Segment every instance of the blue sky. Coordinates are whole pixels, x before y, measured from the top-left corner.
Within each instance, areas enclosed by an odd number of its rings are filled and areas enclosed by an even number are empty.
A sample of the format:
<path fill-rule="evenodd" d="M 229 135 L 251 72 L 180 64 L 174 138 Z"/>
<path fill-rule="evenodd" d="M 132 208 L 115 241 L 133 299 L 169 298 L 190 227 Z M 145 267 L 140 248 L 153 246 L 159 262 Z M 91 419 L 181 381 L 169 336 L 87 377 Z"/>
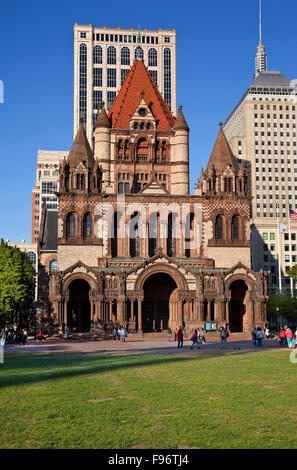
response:
<path fill-rule="evenodd" d="M 168 0 L 144 2 L 134 1 L 125 2 L 116 0 L 110 2 L 87 0 L 16 1 L 2 2 L 0 17 L 0 79 L 4 82 L 5 102 L 0 105 L 0 142 L 1 172 L 0 195 L 0 237 L 16 242 L 23 240 L 30 241 L 31 215 L 31 192 L 35 182 L 37 150 L 68 150 L 72 143 L 73 109 L 73 23 L 78 22 L 97 26 L 146 27 L 151 29 L 176 27 L 177 33 L 177 103 L 183 105 L 183 110 L 190 127 L 190 154 L 191 192 L 203 166 L 205 167 L 218 131 L 218 123 L 225 120 L 253 78 L 255 52 L 258 41 L 258 0 L 242 0 L 184 1 Z M 296 48 L 297 40 L 297 2 L 293 0 L 263 0 L 263 41 L 267 49 L 268 67 L 272 70 L 279 70 L 290 78 L 297 78 Z"/>

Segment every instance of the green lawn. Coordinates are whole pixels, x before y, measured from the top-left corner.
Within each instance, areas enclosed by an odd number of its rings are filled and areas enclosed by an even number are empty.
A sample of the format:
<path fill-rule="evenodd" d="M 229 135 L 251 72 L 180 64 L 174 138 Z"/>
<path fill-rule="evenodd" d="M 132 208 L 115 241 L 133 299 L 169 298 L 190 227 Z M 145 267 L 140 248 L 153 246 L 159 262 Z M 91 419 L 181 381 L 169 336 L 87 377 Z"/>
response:
<path fill-rule="evenodd" d="M 177 355 L 123 356 L 98 356 L 90 354 L 41 354 L 5 355 L 5 364 L 0 364 L 0 413 L 1 419 L 0 448 L 215 448 L 297 448 L 297 364 L 290 364 L 288 350 L 262 350 L 255 352 L 205 356 L 193 351 L 193 357 Z"/>

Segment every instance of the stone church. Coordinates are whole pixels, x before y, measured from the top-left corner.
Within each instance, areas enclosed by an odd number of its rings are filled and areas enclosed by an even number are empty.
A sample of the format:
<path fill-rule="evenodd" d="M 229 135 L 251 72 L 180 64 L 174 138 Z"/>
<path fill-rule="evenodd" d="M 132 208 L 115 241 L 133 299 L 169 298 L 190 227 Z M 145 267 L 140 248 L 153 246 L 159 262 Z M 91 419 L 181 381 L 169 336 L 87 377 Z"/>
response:
<path fill-rule="evenodd" d="M 98 111 L 94 134 L 94 151 L 92 151 L 81 122 L 68 157 L 61 163 L 58 199 L 58 211 L 43 208 L 39 246 L 39 262 L 43 275 L 40 279 L 40 290 L 47 299 L 49 310 L 57 328 L 64 322 L 77 332 L 95 332 L 114 325 L 124 325 L 129 332 L 154 332 L 182 325 L 188 335 L 197 327 L 204 327 L 206 322 L 216 322 L 218 327 L 228 324 L 230 332 L 250 332 L 254 325 L 262 327 L 266 320 L 267 287 L 265 273 L 250 270 L 250 239 L 249 216 L 250 198 L 247 192 L 247 177 L 245 169 L 239 166 L 229 146 L 221 125 L 208 163 L 197 182 L 194 195 L 189 194 L 189 129 L 180 105 L 177 118 L 173 116 L 141 59 L 135 60 L 125 81 L 108 114 L 104 105 Z"/>

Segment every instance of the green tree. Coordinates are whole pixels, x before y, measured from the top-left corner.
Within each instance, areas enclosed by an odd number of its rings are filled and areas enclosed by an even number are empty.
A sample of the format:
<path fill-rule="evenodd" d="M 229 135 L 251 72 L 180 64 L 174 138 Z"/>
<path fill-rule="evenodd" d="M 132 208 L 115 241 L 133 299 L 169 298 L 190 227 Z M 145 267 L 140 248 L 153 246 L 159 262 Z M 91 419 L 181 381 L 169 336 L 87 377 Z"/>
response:
<path fill-rule="evenodd" d="M 291 297 L 290 293 L 286 293 L 281 295 L 277 294 L 270 294 L 267 305 L 267 313 L 270 318 L 277 318 L 280 314 L 284 318 L 288 320 L 297 320 L 297 300 L 295 297 Z"/>
<path fill-rule="evenodd" d="M 287 271 L 287 274 L 291 277 L 296 280 L 297 278 L 297 264 L 293 266 Z"/>
<path fill-rule="evenodd" d="M 19 326 L 27 323 L 27 319 L 34 300 L 35 290 L 35 272 L 31 262 L 27 254 L 16 247 L 10 246 L 1 239 L 0 246 L 0 321 L 2 326 L 9 325 L 15 323 Z"/>

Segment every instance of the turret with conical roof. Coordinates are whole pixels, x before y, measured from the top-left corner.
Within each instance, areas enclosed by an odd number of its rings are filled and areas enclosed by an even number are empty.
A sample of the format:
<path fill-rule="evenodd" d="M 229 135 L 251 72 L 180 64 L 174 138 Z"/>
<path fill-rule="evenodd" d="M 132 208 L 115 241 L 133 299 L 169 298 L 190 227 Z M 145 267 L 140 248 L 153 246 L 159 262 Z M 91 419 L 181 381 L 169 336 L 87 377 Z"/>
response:
<path fill-rule="evenodd" d="M 60 192 L 94 192 L 96 193 L 101 191 L 101 170 L 97 161 L 95 160 L 86 135 L 83 124 L 83 120 L 81 117 L 80 121 L 80 125 L 68 156 L 60 166 Z"/>
<path fill-rule="evenodd" d="M 233 154 L 223 130 L 223 125 L 220 121 L 220 129 L 205 171 L 202 170 L 200 179 L 198 181 L 196 194 L 207 194 L 209 195 L 224 194 L 225 197 L 236 194 L 242 196 L 247 194 L 246 176 L 246 172 L 242 170 L 240 171 L 237 161 Z"/>
<path fill-rule="evenodd" d="M 174 164 L 171 175 L 171 189 L 173 194 L 189 194 L 189 128 L 183 113 L 181 104 L 178 110 L 178 114 L 173 127 L 175 131 L 175 134 L 172 139 L 172 160 Z"/>
<path fill-rule="evenodd" d="M 112 126 L 111 122 L 107 115 L 105 108 L 105 104 L 103 101 L 101 110 L 99 104 L 97 110 L 97 117 L 95 125 L 95 130 L 94 137 L 95 141 L 94 146 L 94 154 L 99 163 L 102 168 L 103 173 L 102 176 L 102 189 L 107 192 L 112 192 L 110 184 L 111 173 L 110 166 L 110 130 Z"/>

